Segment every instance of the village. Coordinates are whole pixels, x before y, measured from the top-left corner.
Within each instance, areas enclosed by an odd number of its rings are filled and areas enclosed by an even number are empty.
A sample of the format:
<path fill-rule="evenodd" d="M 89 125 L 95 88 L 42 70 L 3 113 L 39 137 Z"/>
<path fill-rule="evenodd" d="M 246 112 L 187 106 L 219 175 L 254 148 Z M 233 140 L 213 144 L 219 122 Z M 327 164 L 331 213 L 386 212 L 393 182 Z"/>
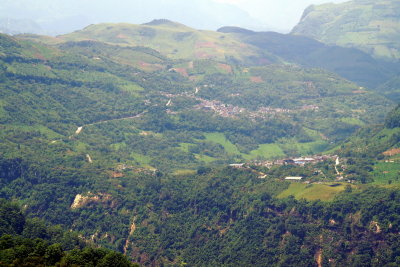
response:
<path fill-rule="evenodd" d="M 280 159 L 271 161 L 255 161 L 247 163 L 237 163 L 229 164 L 230 167 L 240 169 L 246 169 L 251 171 L 257 174 L 259 178 L 263 179 L 269 176 L 258 169 L 257 167 L 262 167 L 270 169 L 274 166 L 286 166 L 288 165 L 304 167 L 310 165 L 314 165 L 318 163 L 329 161 L 333 161 L 335 171 L 336 175 L 336 181 L 344 181 L 343 173 L 340 172 L 338 168 L 339 166 L 342 170 L 346 169 L 346 165 L 341 165 L 339 157 L 336 155 L 315 155 L 317 156 Z M 310 183 L 310 181 L 305 181 L 305 177 L 301 176 L 285 176 L 280 178 L 287 181 L 302 181 L 305 183 Z M 316 174 L 320 174 L 326 178 L 327 178 L 323 171 L 315 168 L 314 173 Z M 345 182 L 353 182 L 349 180 Z"/>
<path fill-rule="evenodd" d="M 222 117 L 229 118 L 234 118 L 240 115 L 244 115 L 245 114 L 248 118 L 253 120 L 257 118 L 265 119 L 272 115 L 279 114 L 285 114 L 296 113 L 300 111 L 312 111 L 316 112 L 319 111 L 319 107 L 315 105 L 304 105 L 298 109 L 277 108 L 269 107 L 261 107 L 256 111 L 251 111 L 245 108 L 223 103 L 218 100 L 209 100 L 195 96 L 199 91 L 199 87 L 196 87 L 194 93 L 190 93 L 186 92 L 178 94 L 174 94 L 163 92 L 159 93 L 169 99 L 166 104 L 167 108 L 173 105 L 173 98 L 182 97 L 187 97 L 201 102 L 193 107 L 196 109 L 206 111 L 213 112 Z M 170 114 L 176 114 L 168 109 L 166 112 Z"/>

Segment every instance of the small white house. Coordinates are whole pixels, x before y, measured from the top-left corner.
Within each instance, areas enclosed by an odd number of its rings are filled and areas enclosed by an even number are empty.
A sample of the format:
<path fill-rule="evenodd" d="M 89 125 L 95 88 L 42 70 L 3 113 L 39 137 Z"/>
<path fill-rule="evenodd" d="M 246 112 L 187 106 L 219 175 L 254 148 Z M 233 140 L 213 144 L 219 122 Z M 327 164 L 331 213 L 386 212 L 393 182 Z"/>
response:
<path fill-rule="evenodd" d="M 294 180 L 298 181 L 303 179 L 303 177 L 299 177 L 301 176 L 297 177 L 286 177 L 285 180 Z"/>

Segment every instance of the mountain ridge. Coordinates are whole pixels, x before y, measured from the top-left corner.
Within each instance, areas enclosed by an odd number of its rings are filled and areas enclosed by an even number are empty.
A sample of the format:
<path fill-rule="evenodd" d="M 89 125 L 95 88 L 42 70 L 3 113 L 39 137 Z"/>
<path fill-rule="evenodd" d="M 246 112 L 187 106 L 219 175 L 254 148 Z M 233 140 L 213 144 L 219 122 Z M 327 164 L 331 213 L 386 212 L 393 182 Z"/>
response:
<path fill-rule="evenodd" d="M 398 61 L 400 58 L 399 36 L 400 10 L 399 2 L 394 0 L 364 1 L 354 1 L 356 0 L 338 4 L 332 4 L 314 5 L 307 8 L 304 12 L 299 24 L 294 27 L 291 33 L 298 35 L 303 35 L 311 37 L 328 44 L 334 44 L 347 47 L 356 47 L 378 58 L 382 58 L 391 61 Z"/>

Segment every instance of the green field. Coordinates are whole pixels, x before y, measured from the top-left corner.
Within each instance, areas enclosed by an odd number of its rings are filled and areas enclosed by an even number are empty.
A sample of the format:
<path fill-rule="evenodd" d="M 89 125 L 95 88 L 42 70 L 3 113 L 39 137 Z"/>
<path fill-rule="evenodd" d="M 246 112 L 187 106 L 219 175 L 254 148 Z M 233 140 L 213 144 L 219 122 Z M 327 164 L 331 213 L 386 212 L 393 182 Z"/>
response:
<path fill-rule="evenodd" d="M 217 160 L 217 158 L 212 157 L 205 155 L 195 154 L 196 159 L 200 161 L 202 161 L 206 163 L 210 163 Z"/>
<path fill-rule="evenodd" d="M 283 198 L 287 197 L 291 195 L 298 199 L 314 200 L 329 201 L 333 200 L 335 196 L 345 190 L 346 183 L 341 183 L 337 186 L 330 186 L 333 184 L 311 184 L 295 183 L 291 183 L 288 189 L 279 194 L 277 198 Z"/>
<path fill-rule="evenodd" d="M 326 141 L 316 141 L 312 142 L 308 142 L 304 143 L 296 142 L 288 142 L 284 144 L 280 144 L 280 147 L 284 150 L 289 150 L 294 151 L 301 155 L 311 155 L 320 153 L 326 150 L 326 149 L 328 145 Z"/>
<path fill-rule="evenodd" d="M 400 184 L 400 164 L 397 162 L 380 162 L 374 166 L 373 177 L 374 181 L 373 184 L 377 184 L 382 185 L 391 183 L 394 184 Z"/>
<path fill-rule="evenodd" d="M 285 157 L 285 153 L 282 150 L 278 144 L 261 144 L 258 149 L 251 151 L 249 155 L 244 155 L 244 158 L 248 160 L 254 159 L 260 157 L 268 159 L 274 158 Z"/>
<path fill-rule="evenodd" d="M 238 154 L 240 155 L 241 153 L 235 145 L 228 140 L 226 138 L 224 134 L 222 133 L 206 133 L 205 136 L 207 141 L 213 142 L 218 144 L 222 145 L 227 153 L 232 154 Z"/>
<path fill-rule="evenodd" d="M 62 138 L 63 136 L 46 127 L 42 125 L 36 125 L 32 126 L 24 125 L 7 125 L 7 128 L 28 132 L 38 131 L 39 132 L 44 135 L 50 139 L 55 139 Z"/>
<path fill-rule="evenodd" d="M 365 124 L 364 122 L 357 118 L 353 118 L 345 117 L 340 119 L 341 121 L 349 124 L 360 126 L 364 126 Z"/>

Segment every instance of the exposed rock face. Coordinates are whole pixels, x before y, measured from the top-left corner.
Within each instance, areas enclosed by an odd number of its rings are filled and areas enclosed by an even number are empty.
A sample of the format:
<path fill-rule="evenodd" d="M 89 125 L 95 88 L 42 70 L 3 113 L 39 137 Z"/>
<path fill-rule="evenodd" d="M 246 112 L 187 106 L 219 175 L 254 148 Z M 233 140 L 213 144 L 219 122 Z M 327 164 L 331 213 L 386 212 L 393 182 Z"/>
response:
<path fill-rule="evenodd" d="M 99 193 L 97 194 L 91 193 L 90 191 L 85 194 L 77 194 L 73 202 L 70 207 L 72 209 L 76 209 L 93 204 L 105 204 L 109 206 L 115 206 L 115 203 L 112 198 L 110 194 Z"/>
<path fill-rule="evenodd" d="M 127 255 L 128 248 L 130 243 L 129 239 L 134 233 L 136 229 L 136 223 L 135 225 L 136 216 L 133 220 L 133 221 L 130 227 L 130 232 L 126 240 L 125 245 L 123 249 L 124 253 L 124 255 Z"/>
<path fill-rule="evenodd" d="M 378 222 L 374 221 L 371 221 L 370 225 L 370 229 L 375 233 L 378 234 L 382 232 L 380 225 L 379 226 Z"/>

